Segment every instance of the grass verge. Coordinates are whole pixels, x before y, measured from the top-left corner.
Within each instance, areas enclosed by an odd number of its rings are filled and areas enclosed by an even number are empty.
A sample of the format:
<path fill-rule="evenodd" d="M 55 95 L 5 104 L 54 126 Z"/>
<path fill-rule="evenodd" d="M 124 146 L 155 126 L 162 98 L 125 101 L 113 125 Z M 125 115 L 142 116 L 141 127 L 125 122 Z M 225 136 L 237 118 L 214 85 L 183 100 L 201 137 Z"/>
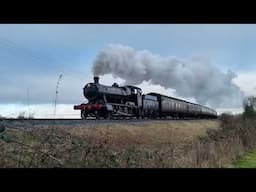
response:
<path fill-rule="evenodd" d="M 238 161 L 237 160 L 234 164 L 235 167 L 238 168 L 256 168 L 256 149 L 255 149 L 242 156 Z"/>

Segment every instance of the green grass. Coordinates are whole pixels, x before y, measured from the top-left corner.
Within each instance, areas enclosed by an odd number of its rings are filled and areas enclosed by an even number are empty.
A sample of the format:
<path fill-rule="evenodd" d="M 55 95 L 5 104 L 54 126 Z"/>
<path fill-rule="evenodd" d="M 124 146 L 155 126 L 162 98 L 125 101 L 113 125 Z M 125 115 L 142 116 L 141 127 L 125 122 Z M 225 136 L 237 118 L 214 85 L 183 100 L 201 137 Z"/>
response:
<path fill-rule="evenodd" d="M 236 164 L 234 164 L 236 168 L 256 168 L 256 149 L 253 150 L 249 152 L 240 159 L 239 160 L 234 163 Z"/>

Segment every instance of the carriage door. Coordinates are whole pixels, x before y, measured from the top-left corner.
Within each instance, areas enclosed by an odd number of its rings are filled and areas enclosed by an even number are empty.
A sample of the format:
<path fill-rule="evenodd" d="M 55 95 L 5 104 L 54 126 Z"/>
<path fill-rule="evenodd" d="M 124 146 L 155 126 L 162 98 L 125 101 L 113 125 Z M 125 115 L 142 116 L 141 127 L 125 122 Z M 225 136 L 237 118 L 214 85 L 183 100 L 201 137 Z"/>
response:
<path fill-rule="evenodd" d="M 142 94 L 141 90 L 137 89 L 135 89 L 137 93 L 137 104 L 140 108 L 142 105 Z"/>

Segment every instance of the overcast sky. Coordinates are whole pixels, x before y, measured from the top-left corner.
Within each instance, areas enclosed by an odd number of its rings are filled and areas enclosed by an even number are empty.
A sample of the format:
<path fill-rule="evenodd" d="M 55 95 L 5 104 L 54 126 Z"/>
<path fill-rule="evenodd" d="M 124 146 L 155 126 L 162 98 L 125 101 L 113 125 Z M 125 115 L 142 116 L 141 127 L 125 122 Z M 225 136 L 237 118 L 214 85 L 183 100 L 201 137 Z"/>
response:
<path fill-rule="evenodd" d="M 78 104 L 84 101 L 82 93 L 82 89 L 85 83 L 92 80 L 92 64 L 98 53 L 103 49 L 110 44 L 120 44 L 132 47 L 137 50 L 148 50 L 153 53 L 164 57 L 171 56 L 186 59 L 196 56 L 207 58 L 210 63 L 224 72 L 231 69 L 237 76 L 234 81 L 246 95 L 256 95 L 256 56 L 255 52 L 256 48 L 256 25 L 200 24 L 153 24 L 149 25 L 135 24 L 131 25 L 125 24 L 69 24 L 64 25 L 56 24 L 1 24 L 0 27 L 0 105 L 0 115 L 15 116 L 19 112 L 28 110 L 27 103 L 29 94 L 30 109 L 37 116 L 49 116 L 52 112 L 52 105 L 54 98 L 56 84 L 59 74 L 64 74 L 59 87 L 59 94 L 58 103 L 63 105 L 58 106 L 58 115 L 63 116 L 66 114 L 76 117 L 79 113 L 75 112 L 72 108 L 74 104 Z M 144 92 L 159 91 L 174 96 L 176 95 L 172 89 L 166 90 L 158 85 L 152 86 L 144 82 L 141 86 Z M 99 80 L 104 84 L 112 84 L 114 80 L 120 83 L 121 79 L 116 80 L 110 75 L 106 75 Z M 239 109 L 229 109 L 233 111 L 239 111 Z M 189 98 L 192 102 L 194 98 Z"/>

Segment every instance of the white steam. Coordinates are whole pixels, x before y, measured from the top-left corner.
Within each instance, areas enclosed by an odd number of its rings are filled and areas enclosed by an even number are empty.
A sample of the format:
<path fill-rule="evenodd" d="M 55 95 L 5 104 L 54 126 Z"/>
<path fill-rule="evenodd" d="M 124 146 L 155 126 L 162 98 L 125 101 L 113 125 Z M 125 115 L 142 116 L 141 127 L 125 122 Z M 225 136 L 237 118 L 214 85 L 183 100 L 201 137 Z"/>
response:
<path fill-rule="evenodd" d="M 126 84 L 138 85 L 146 81 L 156 85 L 160 85 L 166 88 L 170 88 L 175 89 L 177 94 L 182 97 L 193 97 L 198 103 L 215 107 L 240 107 L 242 103 L 243 94 L 237 85 L 235 85 L 232 80 L 237 76 L 233 72 L 229 71 L 226 73 L 221 72 L 219 69 L 209 64 L 207 60 L 200 58 L 194 58 L 190 60 L 184 60 L 173 57 L 163 57 L 152 53 L 146 50 L 141 51 L 137 51 L 130 47 L 121 45 L 110 45 L 98 54 L 93 66 L 93 74 L 98 76 L 99 75 L 111 74 L 116 77 L 124 79 Z"/>

